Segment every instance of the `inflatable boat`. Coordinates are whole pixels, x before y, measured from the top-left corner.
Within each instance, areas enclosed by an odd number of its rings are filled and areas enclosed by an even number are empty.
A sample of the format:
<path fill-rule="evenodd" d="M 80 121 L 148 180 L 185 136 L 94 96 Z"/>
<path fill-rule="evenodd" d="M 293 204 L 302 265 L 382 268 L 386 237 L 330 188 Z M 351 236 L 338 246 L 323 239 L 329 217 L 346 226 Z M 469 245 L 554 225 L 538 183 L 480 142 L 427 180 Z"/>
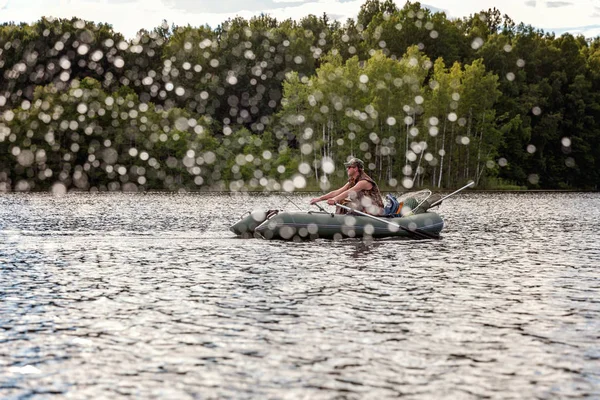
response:
<path fill-rule="evenodd" d="M 402 237 L 420 239 L 438 239 L 444 224 L 443 219 L 437 214 L 433 212 L 425 212 L 397 218 L 387 218 L 350 214 L 335 214 L 321 211 L 297 212 L 281 212 L 277 210 L 249 212 L 229 229 L 237 235 L 243 237 L 259 237 L 267 239 L 300 240 L 307 239 L 312 240 L 320 238 L 327 239 L 357 238 L 370 237 L 374 238 L 395 237 Z"/>
<path fill-rule="evenodd" d="M 466 186 L 443 198 L 427 189 L 417 192 L 405 194 L 398 198 L 387 194 L 384 215 L 375 216 L 353 209 L 341 204 L 335 204 L 340 208 L 345 209 L 348 214 L 336 214 L 328 212 L 317 204 L 321 211 L 295 212 L 285 212 L 278 210 L 258 210 L 244 214 L 229 230 L 242 237 L 257 237 L 269 239 L 297 240 L 322 238 L 327 239 L 358 238 L 368 237 L 372 238 L 399 237 L 418 239 L 439 239 L 444 223 L 442 217 L 429 209 L 439 205 L 444 199 L 474 184 L 471 182 Z"/>

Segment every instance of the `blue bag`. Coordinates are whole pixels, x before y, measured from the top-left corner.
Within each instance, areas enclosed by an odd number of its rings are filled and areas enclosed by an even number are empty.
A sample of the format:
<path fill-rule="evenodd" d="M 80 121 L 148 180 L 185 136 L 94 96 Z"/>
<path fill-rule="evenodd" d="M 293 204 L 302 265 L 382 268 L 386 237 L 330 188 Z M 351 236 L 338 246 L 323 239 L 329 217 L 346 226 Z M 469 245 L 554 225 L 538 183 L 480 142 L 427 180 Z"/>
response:
<path fill-rule="evenodd" d="M 384 207 L 383 214 L 385 216 L 392 217 L 399 216 L 400 210 L 400 204 L 398 200 L 392 195 L 387 193 L 386 198 L 386 203 Z"/>

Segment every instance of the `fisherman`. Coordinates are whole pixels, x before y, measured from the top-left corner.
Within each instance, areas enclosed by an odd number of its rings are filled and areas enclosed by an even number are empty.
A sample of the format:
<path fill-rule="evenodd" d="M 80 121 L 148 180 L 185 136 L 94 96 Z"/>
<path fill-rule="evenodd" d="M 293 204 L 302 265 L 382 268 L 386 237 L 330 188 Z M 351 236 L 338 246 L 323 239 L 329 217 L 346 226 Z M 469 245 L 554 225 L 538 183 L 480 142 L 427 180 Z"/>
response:
<path fill-rule="evenodd" d="M 328 205 L 343 204 L 353 209 L 377 216 L 382 214 L 384 206 L 379 189 L 375 181 L 364 172 L 364 162 L 357 158 L 351 158 L 348 162 L 344 163 L 348 176 L 348 181 L 345 185 L 338 189 L 316 198 L 311 199 L 310 204 L 314 204 L 321 201 L 327 200 Z M 337 207 L 336 214 L 347 214 L 347 210 Z"/>

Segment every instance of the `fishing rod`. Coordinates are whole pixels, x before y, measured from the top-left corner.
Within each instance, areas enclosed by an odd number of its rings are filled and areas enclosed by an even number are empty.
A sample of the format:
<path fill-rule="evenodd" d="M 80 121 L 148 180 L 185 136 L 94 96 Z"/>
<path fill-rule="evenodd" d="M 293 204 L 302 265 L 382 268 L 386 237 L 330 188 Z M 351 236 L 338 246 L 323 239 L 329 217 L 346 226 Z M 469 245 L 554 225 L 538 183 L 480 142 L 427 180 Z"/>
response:
<path fill-rule="evenodd" d="M 468 187 L 472 186 L 476 182 L 472 181 L 466 185 L 459 189 L 447 195 L 436 201 L 429 206 L 429 208 L 439 205 L 442 201 L 467 188 Z"/>

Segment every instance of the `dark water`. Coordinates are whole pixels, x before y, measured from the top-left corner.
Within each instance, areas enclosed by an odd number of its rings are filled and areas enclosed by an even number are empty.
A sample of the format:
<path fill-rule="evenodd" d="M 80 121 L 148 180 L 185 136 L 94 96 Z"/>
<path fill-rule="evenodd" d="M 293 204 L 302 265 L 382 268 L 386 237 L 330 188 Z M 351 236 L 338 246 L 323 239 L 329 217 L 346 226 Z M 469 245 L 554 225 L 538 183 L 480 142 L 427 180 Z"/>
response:
<path fill-rule="evenodd" d="M 513 398 L 600 398 L 600 194 L 570 193 L 466 194 L 447 200 L 440 210 L 447 224 L 441 241 L 380 240 L 366 243 L 356 239 L 294 243 L 234 238 L 226 228 L 248 209 L 276 207 L 296 209 L 286 198 L 277 196 L 80 194 L 63 196 L 9 194 L 0 196 L 0 398 L 122 398 L 341 398 Z M 292 201 L 305 209 L 310 196 L 292 196 Z"/>

